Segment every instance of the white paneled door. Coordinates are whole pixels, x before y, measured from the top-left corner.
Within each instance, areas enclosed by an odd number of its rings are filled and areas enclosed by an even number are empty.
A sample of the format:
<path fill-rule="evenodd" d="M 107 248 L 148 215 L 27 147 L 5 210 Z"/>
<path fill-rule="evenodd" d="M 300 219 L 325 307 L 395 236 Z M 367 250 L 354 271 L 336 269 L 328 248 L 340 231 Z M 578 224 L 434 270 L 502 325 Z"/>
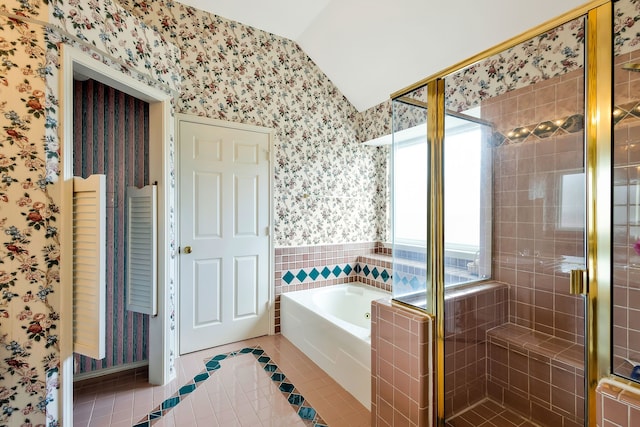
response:
<path fill-rule="evenodd" d="M 267 334 L 269 330 L 268 304 L 269 300 L 269 152 L 270 134 L 250 129 L 221 126 L 200 122 L 181 120 L 179 125 L 180 163 L 180 289 L 179 294 L 180 354 L 187 353 L 223 344 Z"/>

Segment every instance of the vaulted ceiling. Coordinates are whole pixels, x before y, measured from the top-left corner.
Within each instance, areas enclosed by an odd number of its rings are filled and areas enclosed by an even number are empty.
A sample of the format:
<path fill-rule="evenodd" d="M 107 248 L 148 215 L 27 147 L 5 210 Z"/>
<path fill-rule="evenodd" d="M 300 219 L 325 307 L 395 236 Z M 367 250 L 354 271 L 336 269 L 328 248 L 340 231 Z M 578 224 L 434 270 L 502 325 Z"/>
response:
<path fill-rule="evenodd" d="M 300 46 L 359 111 L 363 111 L 389 98 L 390 94 L 524 32 L 588 2 L 584 0 L 538 0 L 534 1 L 510 0 L 458 0 L 454 1 L 412 0 L 179 0 L 183 3 L 278 35 L 296 41 Z"/>

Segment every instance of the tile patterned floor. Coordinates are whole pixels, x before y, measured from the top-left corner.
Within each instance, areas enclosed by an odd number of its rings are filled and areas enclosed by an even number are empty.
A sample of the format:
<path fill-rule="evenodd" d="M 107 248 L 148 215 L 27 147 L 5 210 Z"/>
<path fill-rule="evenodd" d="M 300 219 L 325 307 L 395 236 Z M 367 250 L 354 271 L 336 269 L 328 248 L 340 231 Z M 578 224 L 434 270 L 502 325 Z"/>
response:
<path fill-rule="evenodd" d="M 446 422 L 446 427 L 537 427 L 538 425 L 524 418 L 512 411 L 503 407 L 494 401 L 487 399 L 456 416 Z"/>
<path fill-rule="evenodd" d="M 77 386 L 74 392 L 74 426 L 132 426 L 149 419 L 150 414 L 155 414 L 149 424 L 155 426 L 314 426 L 369 426 L 371 413 L 283 337 L 276 335 L 227 345 L 183 356 L 178 359 L 178 378 L 162 388 L 148 385 L 145 376 L 132 376 L 107 383 L 97 383 Z M 214 356 L 229 354 L 242 349 L 248 349 L 241 353 L 215 360 Z M 272 380 L 274 372 L 283 375 Z"/>
<path fill-rule="evenodd" d="M 304 397 L 286 377 L 276 364 L 260 346 L 242 348 L 241 350 L 228 353 L 219 354 L 203 362 L 205 367 L 188 383 L 184 385 L 172 396 L 165 400 L 133 427 L 150 427 L 187 399 L 212 376 L 216 375 L 218 382 L 233 384 L 239 384 L 239 390 L 233 392 L 233 397 L 239 397 L 238 401 L 251 402 L 252 408 L 257 410 L 259 406 L 258 402 L 262 399 L 261 393 L 264 391 L 270 402 L 274 384 L 282 394 L 305 425 L 313 427 L 328 427 L 324 421 Z M 255 362 L 250 358 L 239 363 L 238 358 L 247 359 L 247 356 L 253 356 L 265 374 L 255 374 Z M 259 420 L 251 420 L 254 425 L 259 424 Z M 238 416 L 248 412 L 240 412 Z M 273 384 L 269 385 L 270 380 Z"/>

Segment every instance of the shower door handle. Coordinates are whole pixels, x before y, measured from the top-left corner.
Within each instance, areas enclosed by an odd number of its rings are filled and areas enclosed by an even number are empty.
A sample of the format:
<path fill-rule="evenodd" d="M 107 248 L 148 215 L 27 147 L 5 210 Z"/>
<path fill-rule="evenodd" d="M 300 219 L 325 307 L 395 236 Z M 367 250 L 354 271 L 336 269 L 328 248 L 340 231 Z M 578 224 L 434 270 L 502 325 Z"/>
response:
<path fill-rule="evenodd" d="M 571 270 L 570 275 L 570 293 L 574 295 L 587 295 L 588 291 L 588 281 L 587 270 L 577 269 L 575 270 Z"/>

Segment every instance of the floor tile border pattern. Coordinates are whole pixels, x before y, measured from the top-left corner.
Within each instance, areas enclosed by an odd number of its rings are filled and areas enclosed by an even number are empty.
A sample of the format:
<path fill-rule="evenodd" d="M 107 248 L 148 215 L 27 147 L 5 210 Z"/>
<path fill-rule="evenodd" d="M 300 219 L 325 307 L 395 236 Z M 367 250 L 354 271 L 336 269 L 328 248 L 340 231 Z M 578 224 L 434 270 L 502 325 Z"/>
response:
<path fill-rule="evenodd" d="M 223 360 L 243 354 L 252 354 L 260 365 L 270 376 L 271 380 L 277 384 L 280 391 L 304 422 L 312 427 L 327 427 L 327 425 L 314 408 L 309 404 L 292 383 L 288 381 L 285 375 L 259 345 L 254 347 L 246 347 L 240 350 L 217 355 L 205 362 L 205 369 L 199 373 L 188 383 L 183 386 L 172 396 L 163 401 L 159 406 L 154 409 L 143 419 L 134 425 L 134 427 L 148 427 L 160 419 L 202 384 L 220 368 Z"/>

